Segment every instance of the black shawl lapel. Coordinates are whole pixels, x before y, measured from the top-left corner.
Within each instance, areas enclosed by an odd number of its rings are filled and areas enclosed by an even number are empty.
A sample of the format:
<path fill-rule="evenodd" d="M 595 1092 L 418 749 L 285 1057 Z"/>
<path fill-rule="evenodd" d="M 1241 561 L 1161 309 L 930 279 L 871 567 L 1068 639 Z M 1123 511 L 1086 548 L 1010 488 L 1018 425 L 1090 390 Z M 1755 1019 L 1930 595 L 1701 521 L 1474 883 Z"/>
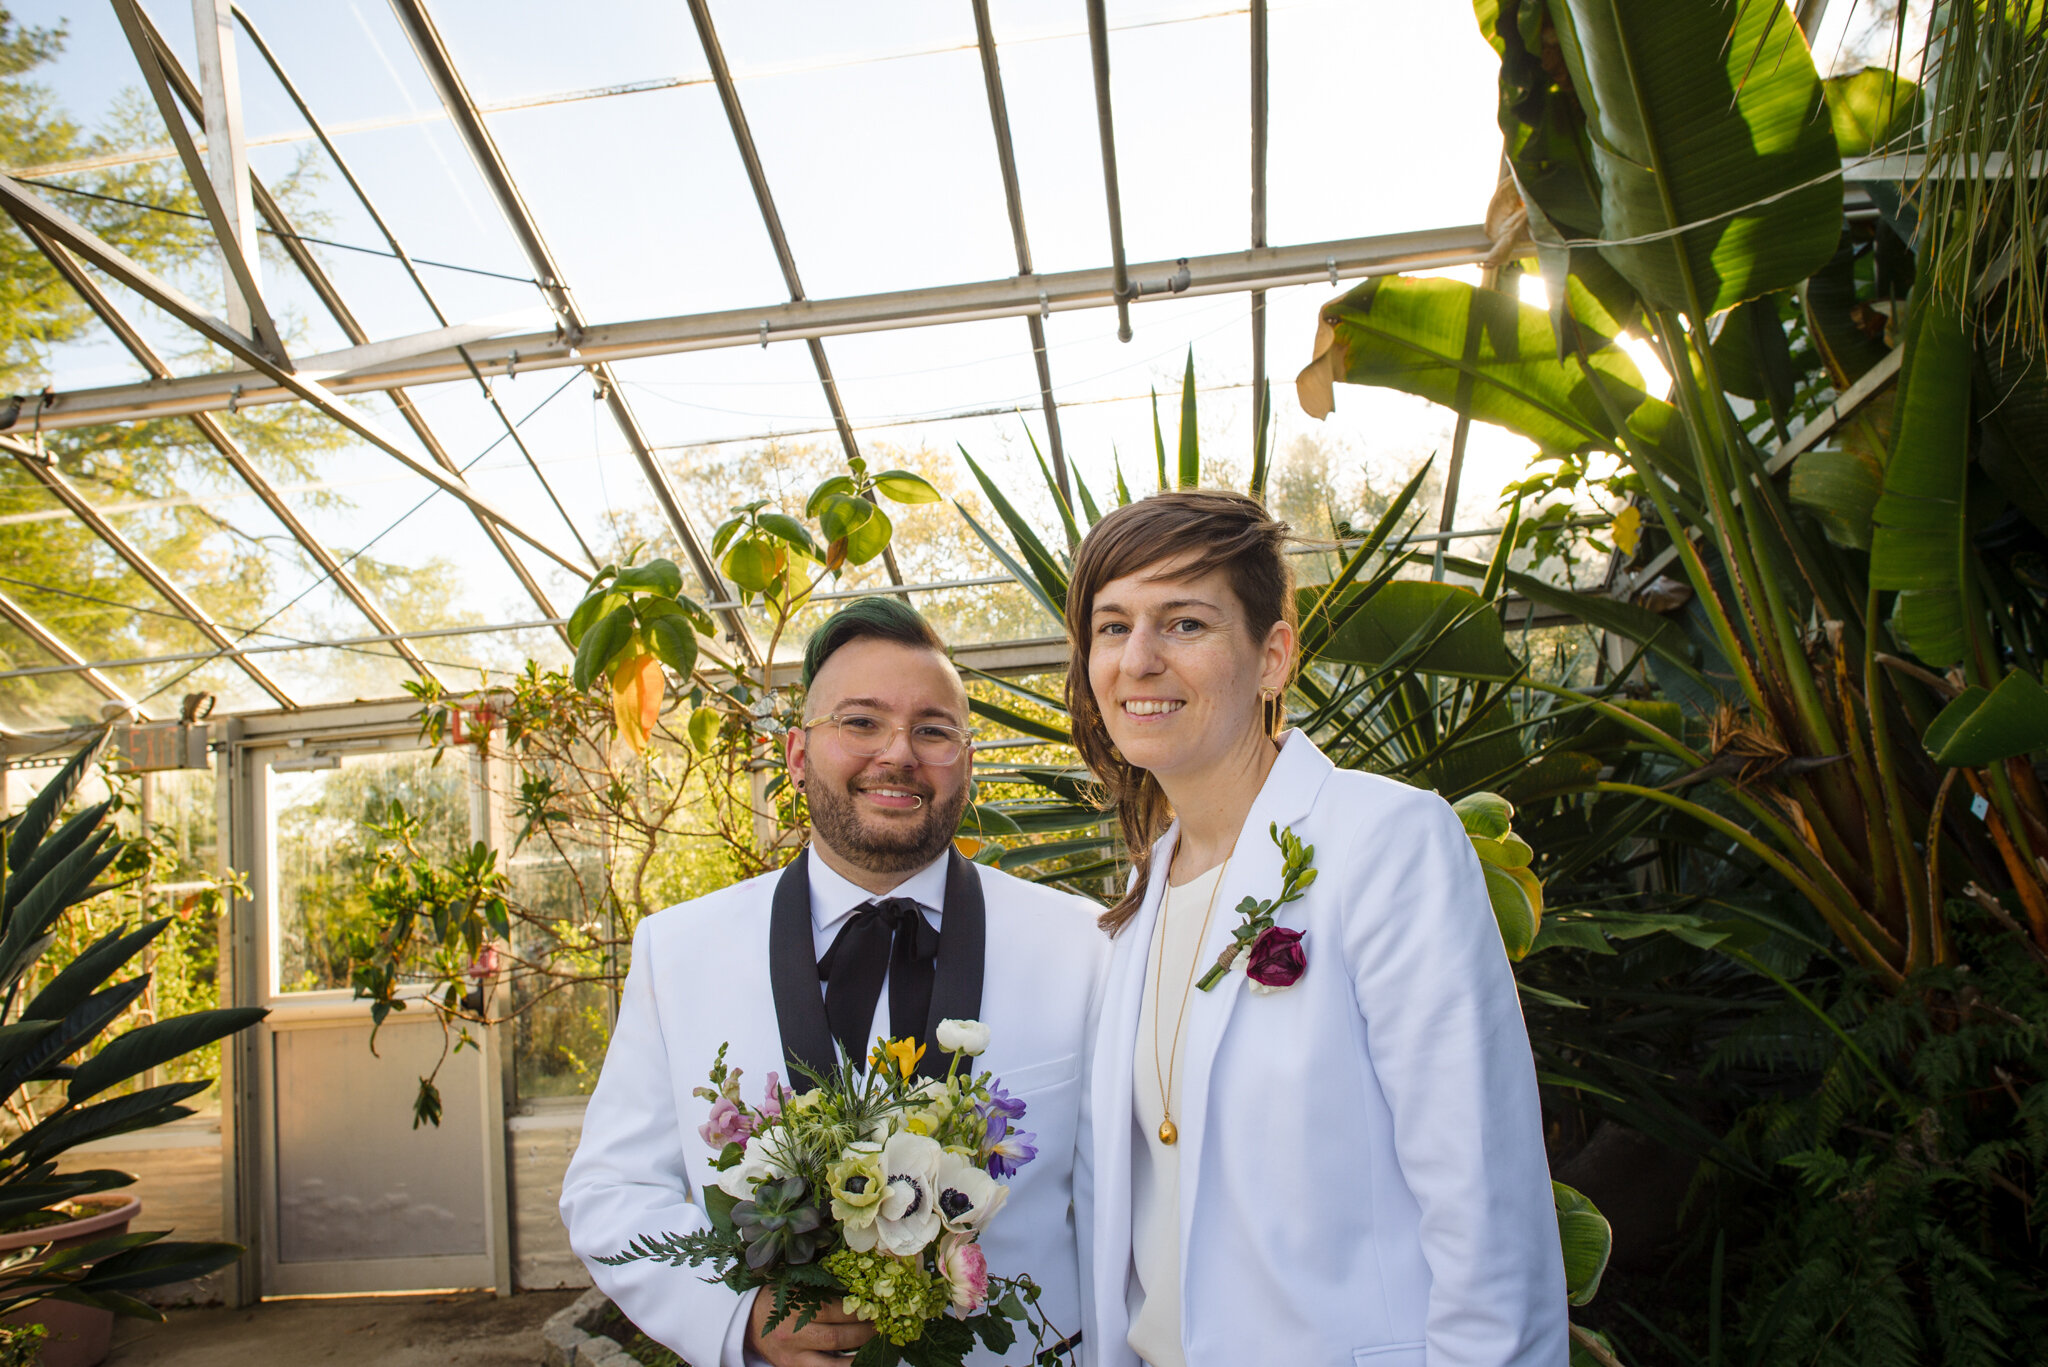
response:
<path fill-rule="evenodd" d="M 822 1075 L 830 1072 L 837 1064 L 837 1045 L 832 1037 L 819 984 L 815 938 L 812 923 L 808 874 L 808 850 L 791 861 L 777 882 L 772 899 L 770 939 L 771 984 L 790 1087 L 800 1091 L 812 1086 L 812 1078 L 798 1067 L 804 1063 Z M 923 1077 L 944 1078 L 947 1058 L 936 1046 L 938 1024 L 945 1019 L 976 1019 L 980 1016 L 986 941 L 986 916 L 980 876 L 973 865 L 955 850 L 949 851 L 945 898 L 940 918 L 941 935 L 930 1010 L 923 1037 L 928 1049 L 917 1070 Z"/>
<path fill-rule="evenodd" d="M 930 1012 L 923 1037 L 928 1049 L 917 1070 L 920 1075 L 937 1079 L 945 1077 L 947 1057 L 937 1046 L 937 1028 L 945 1019 L 979 1019 L 985 960 L 986 916 L 981 880 L 975 866 L 954 849 L 950 849 L 944 906 L 940 918 L 941 935 Z"/>
<path fill-rule="evenodd" d="M 770 953 L 771 984 L 787 1073 L 786 1084 L 798 1091 L 809 1090 L 815 1080 L 799 1066 L 804 1064 L 821 1076 L 829 1074 L 837 1064 L 837 1048 L 829 1027 L 820 986 L 811 911 L 808 872 L 809 851 L 803 851 L 788 864 L 776 884 L 771 904 Z"/>

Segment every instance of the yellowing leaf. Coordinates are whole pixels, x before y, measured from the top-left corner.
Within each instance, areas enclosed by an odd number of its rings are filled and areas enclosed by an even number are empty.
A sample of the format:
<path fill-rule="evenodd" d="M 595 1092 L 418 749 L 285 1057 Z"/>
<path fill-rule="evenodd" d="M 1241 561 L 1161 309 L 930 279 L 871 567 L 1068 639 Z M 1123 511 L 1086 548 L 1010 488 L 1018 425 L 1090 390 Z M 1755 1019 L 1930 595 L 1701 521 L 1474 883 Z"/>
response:
<path fill-rule="evenodd" d="M 1616 548 L 1625 556 L 1633 557 L 1639 544 L 1642 526 L 1642 517 L 1640 509 L 1634 505 L 1629 505 L 1615 515 L 1610 530 Z"/>
<path fill-rule="evenodd" d="M 658 718 L 665 680 L 659 661 L 650 654 L 629 655 L 612 673 L 614 715 L 619 738 L 636 753 L 644 753 L 648 747 L 650 733 Z"/>

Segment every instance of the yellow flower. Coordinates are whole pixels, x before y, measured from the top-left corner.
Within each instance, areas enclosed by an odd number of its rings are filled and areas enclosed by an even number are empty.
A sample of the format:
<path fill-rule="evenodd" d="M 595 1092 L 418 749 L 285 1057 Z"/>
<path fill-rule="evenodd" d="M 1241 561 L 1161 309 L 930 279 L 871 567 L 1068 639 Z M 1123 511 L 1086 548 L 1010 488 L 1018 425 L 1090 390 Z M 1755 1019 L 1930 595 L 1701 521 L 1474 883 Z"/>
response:
<path fill-rule="evenodd" d="M 885 1052 L 894 1063 L 902 1078 L 906 1080 L 912 1076 L 917 1065 L 926 1052 L 926 1047 L 910 1039 L 889 1041 L 884 1047 Z M 887 1062 L 878 1059 L 885 1067 Z"/>

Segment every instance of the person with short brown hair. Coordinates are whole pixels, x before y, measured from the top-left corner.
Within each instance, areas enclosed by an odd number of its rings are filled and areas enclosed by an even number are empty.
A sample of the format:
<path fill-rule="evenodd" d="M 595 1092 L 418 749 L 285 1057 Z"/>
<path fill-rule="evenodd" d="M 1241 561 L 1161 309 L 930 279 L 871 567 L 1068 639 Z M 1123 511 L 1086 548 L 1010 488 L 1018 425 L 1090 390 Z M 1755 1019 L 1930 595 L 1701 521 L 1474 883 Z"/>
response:
<path fill-rule="evenodd" d="M 1457 817 L 1439 796 L 1382 777 L 1337 769 L 1303 733 L 1282 726 L 1298 641 L 1287 527 L 1242 493 L 1192 488 L 1158 494 L 1108 513 L 1079 545 L 1070 582 L 1068 695 L 1077 746 L 1112 798 L 1135 866 L 1128 892 L 1101 920 L 1115 938 L 1089 1074 L 1089 1145 L 1076 1196 L 1090 1223 L 1087 1334 L 1103 1367 L 1235 1367 L 1250 1363 L 1372 1367 L 1563 1367 L 1569 1357 L 1565 1289 L 1531 1050 L 1479 865 Z M 1312 851 L 1305 895 L 1277 907 L 1246 953 L 1225 954 L 1245 917 L 1283 891 L 1282 832 Z M 1232 967 L 1199 987 L 1219 959 Z"/>

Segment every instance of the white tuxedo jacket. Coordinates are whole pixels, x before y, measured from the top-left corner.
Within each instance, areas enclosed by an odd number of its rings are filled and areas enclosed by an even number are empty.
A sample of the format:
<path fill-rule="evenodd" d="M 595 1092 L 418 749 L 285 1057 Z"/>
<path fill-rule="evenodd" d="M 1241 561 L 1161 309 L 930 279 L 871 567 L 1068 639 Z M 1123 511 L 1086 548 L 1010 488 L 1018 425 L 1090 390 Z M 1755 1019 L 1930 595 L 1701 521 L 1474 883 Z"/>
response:
<path fill-rule="evenodd" d="M 1244 825 L 1199 962 L 1212 963 L 1237 925 L 1240 900 L 1278 896 L 1283 858 L 1268 836 L 1274 821 L 1313 845 L 1318 878 L 1304 898 L 1279 909 L 1277 925 L 1302 930 L 1307 969 L 1294 988 L 1254 995 L 1239 971 L 1191 998 L 1178 1087 L 1183 1344 L 1190 1367 L 1563 1367 L 1569 1357 L 1566 1293 L 1531 1053 L 1510 970 L 1473 851 L 1454 812 L 1436 795 L 1334 765 L 1303 735 L 1291 731 Z M 1090 1147 L 1076 1185 L 1084 1220 L 1089 1220 L 1087 1337 L 1101 1367 L 1134 1367 L 1125 1300 L 1131 1257 L 1134 1044 L 1152 936 L 1178 825 L 1156 844 L 1145 902 L 1115 940 L 1089 1077 Z"/>
<path fill-rule="evenodd" d="M 771 904 L 780 872 L 758 877 L 644 919 L 636 933 L 618 1018 L 578 1145 L 564 1179 L 560 1208 L 572 1245 L 597 1283 L 643 1331 L 700 1367 L 740 1367 L 728 1349 L 752 1300 L 703 1279 L 709 1268 L 674 1268 L 645 1261 L 609 1268 L 593 1260 L 625 1249 L 637 1235 L 691 1232 L 709 1226 L 696 1195 L 714 1182 L 713 1153 L 697 1134 L 710 1105 L 695 1096 L 721 1043 L 729 1043 L 727 1063 L 744 1069 L 742 1096 L 757 1104 L 769 1072 L 788 1073 L 770 973 Z M 1097 905 L 975 864 L 983 895 L 986 933 L 979 1016 L 992 1030 L 990 1049 L 974 1061 L 1028 1104 L 1019 1128 L 1036 1134 L 1037 1157 L 1010 1180 L 1011 1198 L 981 1239 L 992 1275 L 1030 1274 L 1045 1290 L 1038 1305 L 1064 1335 L 1081 1328 L 1077 1238 L 1072 1193 L 1087 1029 L 1110 946 L 1095 924 Z M 1028 1336 L 1008 1356 L 1028 1362 Z M 998 1357 L 981 1350 L 970 1362 L 994 1364 Z"/>

